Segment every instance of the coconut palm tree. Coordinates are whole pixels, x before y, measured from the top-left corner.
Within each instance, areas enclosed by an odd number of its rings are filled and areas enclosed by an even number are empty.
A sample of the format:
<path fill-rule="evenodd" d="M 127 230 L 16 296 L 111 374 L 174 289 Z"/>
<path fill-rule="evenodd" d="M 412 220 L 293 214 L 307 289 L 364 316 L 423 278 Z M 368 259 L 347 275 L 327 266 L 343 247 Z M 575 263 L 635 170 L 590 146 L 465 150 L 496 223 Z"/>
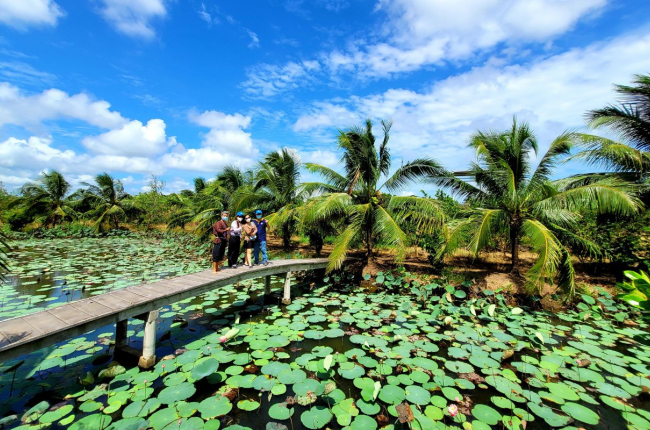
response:
<path fill-rule="evenodd" d="M 526 123 L 518 124 L 515 117 L 511 129 L 503 132 L 478 132 L 470 138 L 469 146 L 476 150 L 478 160 L 464 174 L 469 180 L 460 179 L 451 172 L 429 177 L 429 182 L 448 188 L 471 203 L 471 209 L 467 210 L 464 217 L 451 226 L 444 251 L 449 253 L 465 245 L 476 257 L 490 240 L 502 234 L 510 244 L 512 272 L 518 273 L 520 268 L 519 251 L 522 240 L 529 244 L 538 255 L 538 260 L 526 274 L 526 285 L 529 292 L 541 292 L 542 285 L 556 279 L 561 290 L 570 295 L 574 293 L 574 272 L 568 248 L 588 254 L 598 254 L 598 247 L 592 242 L 571 232 L 580 220 L 580 211 L 585 210 L 623 214 L 635 213 L 641 205 L 634 193 L 638 188 L 616 178 L 608 178 L 580 183 L 569 180 L 552 182 L 551 177 L 556 163 L 569 153 L 576 135 L 570 132 L 563 133 L 554 140 L 535 169 L 531 162 L 531 156 L 538 153 L 538 144 L 533 132 Z"/>
<path fill-rule="evenodd" d="M 271 226 L 279 233 L 283 240 L 284 249 L 289 249 L 291 236 L 297 225 L 300 216 L 299 209 L 309 195 L 311 191 L 300 183 L 301 171 L 303 164 L 296 151 L 288 148 L 284 148 L 278 151 L 267 154 L 257 167 L 251 184 L 242 186 L 234 195 L 234 210 L 250 210 L 259 209 L 263 210 Z"/>
<path fill-rule="evenodd" d="M 12 206 L 19 205 L 23 206 L 25 214 L 31 218 L 41 219 L 45 225 L 50 225 L 53 227 L 67 218 L 75 218 L 77 215 L 71 204 L 68 194 L 72 186 L 67 182 L 62 174 L 55 170 L 42 173 L 40 178 L 34 182 L 29 182 L 22 186 L 20 190 L 21 196 L 12 203 Z"/>
<path fill-rule="evenodd" d="M 403 230 L 407 222 L 415 225 L 422 234 L 442 226 L 444 215 L 438 203 L 432 199 L 410 196 L 395 196 L 387 193 L 397 192 L 418 179 L 434 175 L 443 170 L 437 162 L 428 158 L 418 159 L 402 165 L 390 176 L 392 162 L 388 146 L 391 121 L 381 121 L 384 137 L 378 148 L 370 120 L 366 120 L 364 127 L 353 127 L 339 132 L 338 143 L 344 154 L 340 161 L 345 171 L 340 173 L 319 164 L 306 164 L 307 169 L 324 177 L 326 182 L 309 184 L 309 188 L 325 193 L 306 204 L 302 222 L 309 223 L 332 219 L 340 219 L 342 227 L 334 243 L 328 270 L 339 269 L 353 247 L 363 245 L 368 263 L 373 258 L 374 248 L 379 242 L 395 249 L 398 261 L 403 259 L 405 249 L 413 240 Z"/>
<path fill-rule="evenodd" d="M 650 75 L 637 75 L 632 86 L 616 85 L 616 91 L 621 97 L 618 104 L 609 106 L 588 112 L 587 116 L 590 128 L 597 129 L 607 129 L 620 136 L 622 142 L 587 134 L 580 135 L 579 145 L 584 149 L 570 159 L 585 160 L 588 164 L 607 169 L 608 176 L 615 176 L 623 179 L 644 182 L 650 179 Z"/>
<path fill-rule="evenodd" d="M 125 191 L 121 181 L 112 177 L 107 173 L 103 173 L 95 176 L 95 184 L 83 183 L 81 184 L 87 187 L 81 194 L 81 200 L 90 203 L 92 207 L 90 214 L 95 220 L 94 229 L 98 232 L 107 230 L 111 228 L 119 229 L 119 222 L 129 215 L 139 210 L 135 203 L 129 200 L 130 195 Z"/>

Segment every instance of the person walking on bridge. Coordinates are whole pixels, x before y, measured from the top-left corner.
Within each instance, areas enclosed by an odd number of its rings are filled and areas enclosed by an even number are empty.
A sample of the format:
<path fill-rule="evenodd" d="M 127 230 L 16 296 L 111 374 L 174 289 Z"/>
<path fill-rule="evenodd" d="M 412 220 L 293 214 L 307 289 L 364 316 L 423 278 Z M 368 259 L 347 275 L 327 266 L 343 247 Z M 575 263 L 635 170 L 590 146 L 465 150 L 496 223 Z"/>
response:
<path fill-rule="evenodd" d="M 213 225 L 213 233 L 215 237 L 213 241 L 212 257 L 213 265 L 213 273 L 217 273 L 220 269 L 220 265 L 222 264 L 227 244 L 227 236 L 230 229 L 227 224 L 229 213 L 228 211 L 222 211 L 220 220 Z"/>
<path fill-rule="evenodd" d="M 241 242 L 242 228 L 242 224 L 244 215 L 243 212 L 238 212 L 236 215 L 236 219 L 232 222 L 230 230 L 230 236 L 228 248 L 228 264 L 230 268 L 236 269 L 240 252 Z"/>
<path fill-rule="evenodd" d="M 257 239 L 254 245 L 254 260 L 256 265 L 260 265 L 260 260 L 259 255 L 261 250 L 262 256 L 262 264 L 266 265 L 268 264 L 267 249 L 267 239 L 266 235 L 267 233 L 267 229 L 269 225 L 267 220 L 263 218 L 263 214 L 262 210 L 257 209 L 255 213 L 256 218 L 253 222 L 257 228 Z"/>

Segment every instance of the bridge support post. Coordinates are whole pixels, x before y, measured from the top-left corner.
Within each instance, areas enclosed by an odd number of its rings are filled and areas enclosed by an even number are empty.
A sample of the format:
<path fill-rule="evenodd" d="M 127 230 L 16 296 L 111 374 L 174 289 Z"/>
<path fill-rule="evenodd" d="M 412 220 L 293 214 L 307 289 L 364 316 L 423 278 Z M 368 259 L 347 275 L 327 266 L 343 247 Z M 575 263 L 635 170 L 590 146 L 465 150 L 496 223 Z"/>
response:
<path fill-rule="evenodd" d="M 121 320 L 116 323 L 115 350 L 124 348 L 127 344 L 127 340 L 128 320 Z"/>
<path fill-rule="evenodd" d="M 283 304 L 287 305 L 291 303 L 291 273 L 290 271 L 286 273 L 286 275 L 284 285 L 284 292 L 282 302 Z"/>
<path fill-rule="evenodd" d="M 142 355 L 139 360 L 139 366 L 144 369 L 148 369 L 155 365 L 156 357 L 155 358 L 156 340 L 156 319 L 158 318 L 159 310 L 155 310 L 147 313 L 144 330 L 143 345 Z"/>
<path fill-rule="evenodd" d="M 271 275 L 267 275 L 265 278 L 265 284 L 264 293 L 265 295 L 269 295 L 271 292 Z"/>

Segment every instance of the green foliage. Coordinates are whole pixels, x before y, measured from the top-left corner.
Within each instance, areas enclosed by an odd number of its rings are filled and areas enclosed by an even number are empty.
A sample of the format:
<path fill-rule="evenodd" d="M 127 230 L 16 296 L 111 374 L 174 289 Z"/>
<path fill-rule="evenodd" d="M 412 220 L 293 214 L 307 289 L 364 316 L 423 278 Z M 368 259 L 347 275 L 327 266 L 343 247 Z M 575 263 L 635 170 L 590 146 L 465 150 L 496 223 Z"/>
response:
<path fill-rule="evenodd" d="M 463 176 L 469 177 L 466 182 L 451 172 L 441 172 L 428 178 L 435 184 L 448 188 L 471 202 L 470 208 L 451 223 L 445 246 L 440 252 L 452 252 L 461 247 L 466 247 L 476 256 L 496 237 L 505 236 L 510 244 L 512 269 L 516 273 L 519 268 L 519 250 L 522 239 L 538 254 L 538 259 L 526 275 L 528 292 L 539 293 L 545 283 L 556 281 L 561 290 L 570 297 L 575 291 L 574 270 L 567 246 L 586 255 L 598 255 L 600 251 L 596 243 L 572 233 L 581 220 L 581 212 L 590 211 L 628 216 L 636 213 L 642 205 L 635 195 L 637 188 L 616 178 L 595 179 L 584 182 L 550 181 L 555 165 L 568 154 L 576 137 L 574 133 L 566 132 L 556 138 L 534 169 L 531 163 L 532 156 L 537 154 L 538 143 L 533 132 L 526 123 L 518 124 L 515 118 L 511 129 L 501 132 L 477 132 L 468 145 L 476 150 L 478 159 Z"/>
<path fill-rule="evenodd" d="M 406 226 L 413 226 L 425 235 L 442 226 L 444 215 L 438 202 L 432 199 L 409 196 L 398 196 L 382 193 L 384 188 L 389 192 L 399 191 L 419 178 L 434 174 L 442 168 L 433 159 L 421 158 L 403 165 L 390 177 L 391 159 L 388 145 L 391 122 L 382 121 L 384 138 L 377 148 L 371 121 L 367 120 L 364 127 L 355 127 L 339 132 L 339 146 L 343 151 L 341 162 L 345 173 L 340 174 L 328 168 L 315 164 L 308 164 L 309 171 L 321 174 L 326 182 L 308 184 L 311 189 L 326 192 L 305 204 L 303 215 L 303 225 L 319 221 L 336 220 L 339 224 L 339 233 L 330 256 L 329 270 L 339 269 L 352 248 L 363 244 L 366 250 L 366 259 L 371 260 L 374 247 L 379 243 L 395 250 L 397 262 L 403 259 L 405 248 L 413 241 L 406 233 Z M 382 177 L 386 181 L 380 185 Z"/>
<path fill-rule="evenodd" d="M 630 281 L 616 284 L 617 286 L 626 292 L 616 296 L 617 299 L 622 300 L 631 305 L 642 309 L 647 312 L 650 312 L 650 278 L 646 272 L 642 271 L 638 272 L 632 271 L 625 271 L 624 274 Z M 646 313 L 646 317 L 650 317 L 650 313 Z"/>

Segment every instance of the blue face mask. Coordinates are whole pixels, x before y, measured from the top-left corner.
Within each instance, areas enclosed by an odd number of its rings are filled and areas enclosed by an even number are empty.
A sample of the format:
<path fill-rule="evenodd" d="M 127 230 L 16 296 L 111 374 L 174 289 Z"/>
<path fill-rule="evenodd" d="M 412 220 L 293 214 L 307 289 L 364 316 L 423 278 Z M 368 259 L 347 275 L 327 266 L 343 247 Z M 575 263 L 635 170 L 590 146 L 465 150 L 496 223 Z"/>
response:
<path fill-rule="evenodd" d="M 226 216 L 224 216 L 223 215 L 222 220 L 227 221 L 228 219 L 228 217 Z"/>
<path fill-rule="evenodd" d="M 261 219 L 263 217 L 261 216 L 263 215 L 260 214 L 256 215 L 257 220 L 258 219 Z"/>

